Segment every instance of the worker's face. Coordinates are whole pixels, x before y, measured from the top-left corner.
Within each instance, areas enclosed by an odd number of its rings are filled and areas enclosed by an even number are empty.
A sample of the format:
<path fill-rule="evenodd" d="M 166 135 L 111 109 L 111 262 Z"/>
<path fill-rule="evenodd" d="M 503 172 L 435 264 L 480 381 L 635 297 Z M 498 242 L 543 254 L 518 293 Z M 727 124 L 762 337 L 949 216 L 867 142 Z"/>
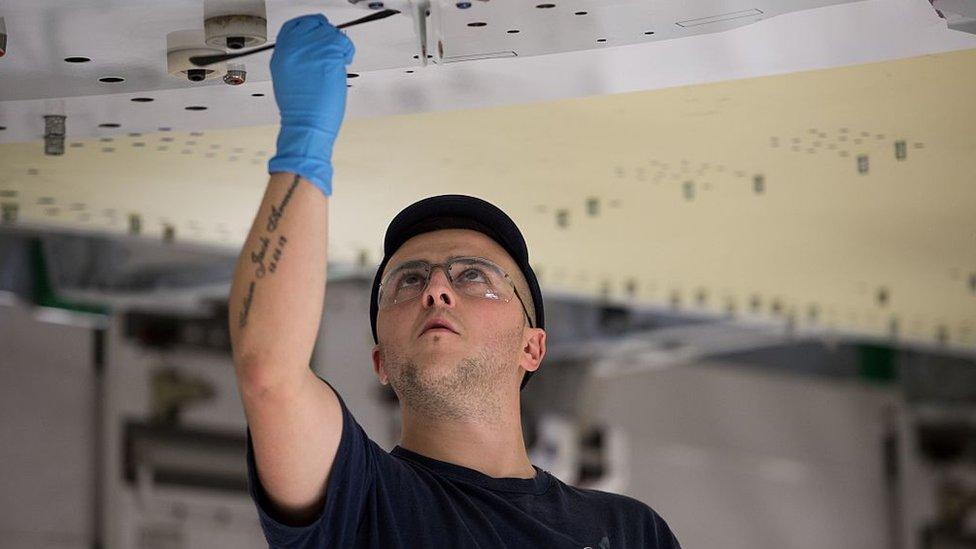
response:
<path fill-rule="evenodd" d="M 537 369 L 545 351 L 545 331 L 529 328 L 519 299 L 515 296 L 508 302 L 471 296 L 453 289 L 442 267 L 432 271 L 428 286 L 418 297 L 379 311 L 377 318 L 378 345 L 373 350 L 374 369 L 382 383 L 390 382 L 400 398 L 409 404 L 413 401 L 429 401 L 436 394 L 446 398 L 466 398 L 464 394 L 482 385 L 482 390 L 512 387 L 517 395 L 523 372 Z M 507 272 L 513 280 L 522 281 L 520 271 L 506 251 L 496 242 L 479 232 L 465 229 L 446 229 L 421 234 L 404 243 L 388 262 L 383 277 L 406 260 L 425 260 L 433 264 L 442 264 L 452 257 L 473 256 L 489 259 Z M 444 319 L 457 330 L 457 334 L 444 331 L 423 332 L 424 323 L 433 318 Z M 525 295 L 524 284 L 517 282 L 520 295 Z"/>

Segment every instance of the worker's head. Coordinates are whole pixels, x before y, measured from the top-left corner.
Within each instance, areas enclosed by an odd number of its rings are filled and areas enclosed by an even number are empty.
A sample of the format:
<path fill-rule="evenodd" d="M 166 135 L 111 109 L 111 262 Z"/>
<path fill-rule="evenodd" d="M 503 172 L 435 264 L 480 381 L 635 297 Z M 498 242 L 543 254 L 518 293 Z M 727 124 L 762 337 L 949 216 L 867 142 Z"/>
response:
<path fill-rule="evenodd" d="M 495 207 L 476 198 L 453 195 L 431 198 L 408 207 L 395 218 L 387 232 L 385 256 L 374 281 L 371 310 L 375 346 L 372 354 L 375 372 L 382 383 L 390 383 L 401 398 L 414 404 L 425 403 L 436 408 L 430 413 L 461 413 L 455 406 L 475 395 L 510 390 L 514 396 L 538 367 L 545 353 L 544 315 L 538 285 L 528 263 L 527 249 L 513 221 Z M 424 331 L 430 320 L 442 321 L 450 329 Z"/>

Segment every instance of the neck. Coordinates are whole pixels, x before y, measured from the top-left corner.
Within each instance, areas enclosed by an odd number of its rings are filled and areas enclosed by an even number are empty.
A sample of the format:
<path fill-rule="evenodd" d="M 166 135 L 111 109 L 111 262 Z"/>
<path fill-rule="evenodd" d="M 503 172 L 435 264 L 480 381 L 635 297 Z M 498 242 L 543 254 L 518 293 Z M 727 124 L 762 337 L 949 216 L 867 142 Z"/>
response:
<path fill-rule="evenodd" d="M 533 478 L 535 473 L 527 454 L 523 437 L 518 402 L 514 406 L 507 408 L 515 413 L 495 416 L 488 421 L 486 417 L 432 418 L 403 407 L 403 428 L 400 446 L 421 455 L 472 469 L 494 478 Z"/>

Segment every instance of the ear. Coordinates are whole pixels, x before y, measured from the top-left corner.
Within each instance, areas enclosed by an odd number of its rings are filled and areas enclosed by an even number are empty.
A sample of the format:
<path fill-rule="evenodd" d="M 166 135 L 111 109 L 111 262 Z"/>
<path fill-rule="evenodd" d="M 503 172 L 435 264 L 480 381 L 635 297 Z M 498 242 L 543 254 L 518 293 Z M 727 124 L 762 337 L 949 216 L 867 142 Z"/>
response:
<path fill-rule="evenodd" d="M 372 350 L 372 359 L 375 372 L 381 384 L 386 386 L 388 383 L 388 379 L 384 367 L 381 353 L 379 348 L 379 344 L 376 344 Z"/>
<path fill-rule="evenodd" d="M 523 346 L 519 362 L 522 368 L 529 372 L 533 372 L 538 369 L 546 352 L 546 333 L 544 329 L 538 328 L 526 328 L 526 335 L 523 341 Z"/>

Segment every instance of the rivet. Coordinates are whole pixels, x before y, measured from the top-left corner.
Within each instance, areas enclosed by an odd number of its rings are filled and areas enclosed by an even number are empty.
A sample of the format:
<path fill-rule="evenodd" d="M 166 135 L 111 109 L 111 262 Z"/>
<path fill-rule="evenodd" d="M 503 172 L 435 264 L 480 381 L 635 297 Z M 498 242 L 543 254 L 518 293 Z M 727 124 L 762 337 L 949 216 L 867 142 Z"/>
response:
<path fill-rule="evenodd" d="M 592 217 L 595 217 L 599 215 L 599 199 L 595 197 L 591 197 L 587 199 L 586 206 L 588 214 Z"/>
<path fill-rule="evenodd" d="M 556 215 L 556 220 L 559 227 L 563 228 L 567 227 L 568 223 L 568 218 L 569 214 L 568 210 L 562 209 L 561 210 L 557 210 Z"/>
<path fill-rule="evenodd" d="M 883 307 L 886 306 L 889 300 L 889 293 L 888 289 L 884 287 L 880 287 L 877 291 L 876 298 L 879 306 Z"/>
<path fill-rule="evenodd" d="M 895 142 L 895 156 L 897 160 L 905 160 L 907 156 L 907 144 L 904 140 L 900 140 Z"/>

